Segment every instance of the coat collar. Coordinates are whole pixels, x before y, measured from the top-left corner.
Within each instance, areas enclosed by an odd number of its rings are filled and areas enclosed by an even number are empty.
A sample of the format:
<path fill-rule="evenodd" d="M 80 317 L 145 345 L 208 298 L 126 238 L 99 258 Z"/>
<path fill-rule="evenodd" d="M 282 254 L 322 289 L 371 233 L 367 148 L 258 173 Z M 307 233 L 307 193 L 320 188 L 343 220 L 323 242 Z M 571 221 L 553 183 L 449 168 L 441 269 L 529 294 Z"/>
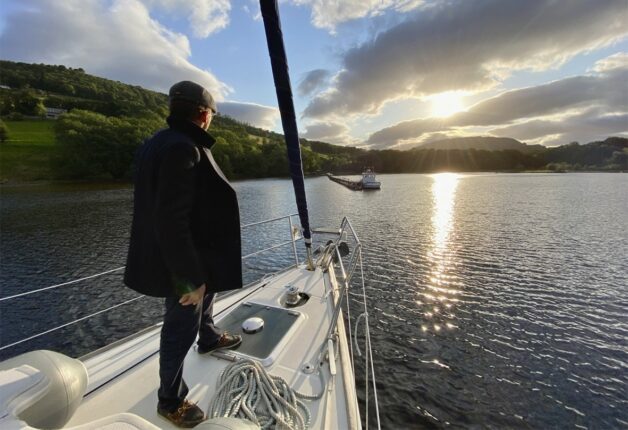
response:
<path fill-rule="evenodd" d="M 209 149 L 214 145 L 215 139 L 205 131 L 191 121 L 183 120 L 171 116 L 167 118 L 167 122 L 170 128 L 181 132 L 193 140 L 197 144 Z"/>

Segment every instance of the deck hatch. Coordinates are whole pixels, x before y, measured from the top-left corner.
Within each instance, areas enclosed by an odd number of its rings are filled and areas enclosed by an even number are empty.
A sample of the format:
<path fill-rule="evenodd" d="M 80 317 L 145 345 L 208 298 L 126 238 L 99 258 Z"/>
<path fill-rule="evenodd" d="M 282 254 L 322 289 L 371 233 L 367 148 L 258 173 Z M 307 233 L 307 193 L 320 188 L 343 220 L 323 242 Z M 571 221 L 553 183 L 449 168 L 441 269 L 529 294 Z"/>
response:
<path fill-rule="evenodd" d="M 247 302 L 239 306 L 234 310 L 222 318 L 217 324 L 220 328 L 234 334 L 240 334 L 243 339 L 242 344 L 234 351 L 240 354 L 244 354 L 262 360 L 264 365 L 269 365 L 274 361 L 273 352 L 281 342 L 300 317 L 299 313 L 292 310 L 283 309 L 255 303 Z M 264 320 L 264 329 L 254 334 L 245 333 L 242 328 L 243 322 L 252 317 L 257 317 Z"/>

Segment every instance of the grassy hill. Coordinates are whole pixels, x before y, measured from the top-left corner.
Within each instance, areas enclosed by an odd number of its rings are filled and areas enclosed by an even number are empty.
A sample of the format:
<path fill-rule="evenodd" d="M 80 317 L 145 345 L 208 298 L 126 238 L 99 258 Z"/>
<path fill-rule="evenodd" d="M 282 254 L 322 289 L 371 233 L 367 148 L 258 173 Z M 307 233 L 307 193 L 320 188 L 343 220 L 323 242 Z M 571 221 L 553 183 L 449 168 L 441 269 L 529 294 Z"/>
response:
<path fill-rule="evenodd" d="M 52 178 L 52 174 L 50 161 L 55 151 L 55 139 L 53 129 L 54 122 L 46 120 L 24 120 L 20 121 L 5 121 L 8 131 L 9 139 L 0 147 L 0 183 L 9 181 L 33 181 Z"/>

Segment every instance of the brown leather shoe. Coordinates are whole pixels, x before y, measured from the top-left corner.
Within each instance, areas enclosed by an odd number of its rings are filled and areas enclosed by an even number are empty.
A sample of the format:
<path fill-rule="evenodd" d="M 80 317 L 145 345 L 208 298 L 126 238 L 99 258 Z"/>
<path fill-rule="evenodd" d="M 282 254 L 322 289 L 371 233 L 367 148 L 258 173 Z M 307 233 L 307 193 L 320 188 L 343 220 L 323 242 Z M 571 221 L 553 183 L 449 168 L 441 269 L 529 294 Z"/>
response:
<path fill-rule="evenodd" d="M 205 420 L 204 412 L 195 404 L 190 402 L 186 399 L 182 403 L 175 411 L 171 412 L 161 408 L 158 405 L 158 414 L 166 419 L 176 426 L 182 428 L 192 428 Z"/>
<path fill-rule="evenodd" d="M 217 350 L 226 349 L 231 349 L 236 347 L 241 344 L 243 338 L 239 335 L 232 335 L 226 332 L 222 334 L 222 335 L 216 344 L 208 347 L 201 344 L 198 344 L 197 350 L 199 354 L 206 354 Z"/>

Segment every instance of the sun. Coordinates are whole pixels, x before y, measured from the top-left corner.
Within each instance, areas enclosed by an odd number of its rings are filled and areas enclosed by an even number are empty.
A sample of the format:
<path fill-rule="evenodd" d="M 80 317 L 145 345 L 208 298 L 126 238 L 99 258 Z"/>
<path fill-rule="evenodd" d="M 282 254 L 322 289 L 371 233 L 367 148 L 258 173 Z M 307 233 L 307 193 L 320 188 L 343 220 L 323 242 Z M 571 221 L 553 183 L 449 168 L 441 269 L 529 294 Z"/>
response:
<path fill-rule="evenodd" d="M 432 116 L 437 117 L 448 117 L 456 113 L 464 110 L 465 106 L 462 100 L 464 95 L 463 93 L 453 91 L 451 92 L 443 92 L 430 97 L 432 104 Z"/>

